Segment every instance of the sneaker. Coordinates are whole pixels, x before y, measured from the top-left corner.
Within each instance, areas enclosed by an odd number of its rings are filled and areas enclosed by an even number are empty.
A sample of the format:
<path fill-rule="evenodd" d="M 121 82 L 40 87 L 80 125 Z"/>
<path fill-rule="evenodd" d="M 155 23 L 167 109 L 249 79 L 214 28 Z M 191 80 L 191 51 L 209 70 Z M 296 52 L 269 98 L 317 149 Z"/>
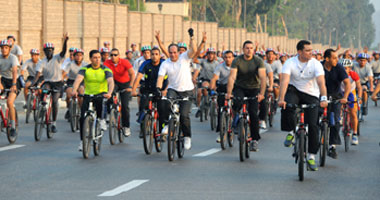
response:
<path fill-rule="evenodd" d="M 83 142 L 81 140 L 80 143 L 78 147 L 78 151 L 82 151 L 83 149 Z"/>
<path fill-rule="evenodd" d="M 57 130 L 56 125 L 52 125 L 51 127 L 51 131 L 54 133 L 57 133 Z"/>
<path fill-rule="evenodd" d="M 143 135 L 143 133 L 140 129 L 139 137 L 141 140 L 144 136 Z"/>
<path fill-rule="evenodd" d="M 216 139 L 216 142 L 219 143 L 221 142 L 221 139 L 219 133 Z"/>
<path fill-rule="evenodd" d="M 107 130 L 107 126 L 106 121 L 105 119 L 101 119 L 99 123 L 100 123 L 100 129 L 104 131 L 106 131 Z"/>
<path fill-rule="evenodd" d="M 184 137 L 184 148 L 187 150 L 191 149 L 191 138 L 189 137 Z"/>
<path fill-rule="evenodd" d="M 307 162 L 308 169 L 311 171 L 318 171 L 318 168 L 315 162 L 315 159 L 308 159 Z"/>
<path fill-rule="evenodd" d="M 354 134 L 352 137 L 352 145 L 358 145 L 358 143 L 359 143 L 357 134 Z"/>
<path fill-rule="evenodd" d="M 167 135 L 168 133 L 168 125 L 165 125 L 161 132 L 163 135 Z"/>
<path fill-rule="evenodd" d="M 294 135 L 289 133 L 286 137 L 286 140 L 284 142 L 284 146 L 287 147 L 291 147 L 293 144 L 294 139 Z"/>
<path fill-rule="evenodd" d="M 337 155 L 336 148 L 332 147 L 329 149 L 328 156 L 334 159 L 337 159 Z"/>
<path fill-rule="evenodd" d="M 123 135 L 126 137 L 129 137 L 131 134 L 130 128 L 129 127 L 125 127 L 121 130 L 123 131 Z"/>
<path fill-rule="evenodd" d="M 15 137 L 17 135 L 16 130 L 15 128 L 11 128 L 10 131 L 10 135 L 11 137 Z"/>
<path fill-rule="evenodd" d="M 258 145 L 258 141 L 257 140 L 253 140 L 250 144 L 250 151 L 258 152 L 259 150 Z"/>
<path fill-rule="evenodd" d="M 265 121 L 260 121 L 260 128 L 262 129 L 266 129 L 267 128 L 266 123 Z"/>
<path fill-rule="evenodd" d="M 199 118 L 201 116 L 201 112 L 199 108 L 195 115 L 196 118 Z"/>
<path fill-rule="evenodd" d="M 67 110 L 64 117 L 66 120 L 70 118 L 70 115 L 69 110 Z"/>

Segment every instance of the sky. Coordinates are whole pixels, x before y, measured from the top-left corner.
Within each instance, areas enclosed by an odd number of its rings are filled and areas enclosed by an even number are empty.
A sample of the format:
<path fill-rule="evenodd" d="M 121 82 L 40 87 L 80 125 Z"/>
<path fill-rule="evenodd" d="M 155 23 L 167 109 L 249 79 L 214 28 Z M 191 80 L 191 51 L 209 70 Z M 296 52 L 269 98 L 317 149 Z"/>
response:
<path fill-rule="evenodd" d="M 372 2 L 375 8 L 375 12 L 372 17 L 375 25 L 376 33 L 375 41 L 372 45 L 373 47 L 377 46 L 378 43 L 380 43 L 380 0 L 370 0 L 371 4 Z"/>

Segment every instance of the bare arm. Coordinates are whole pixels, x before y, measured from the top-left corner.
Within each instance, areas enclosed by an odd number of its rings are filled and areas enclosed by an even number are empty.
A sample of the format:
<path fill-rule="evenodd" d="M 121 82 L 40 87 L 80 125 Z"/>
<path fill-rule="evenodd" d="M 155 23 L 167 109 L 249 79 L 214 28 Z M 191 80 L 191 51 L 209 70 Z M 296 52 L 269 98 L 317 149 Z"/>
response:
<path fill-rule="evenodd" d="M 219 78 L 219 76 L 215 74 L 214 73 L 213 77 L 210 82 L 210 88 L 211 90 L 215 90 L 216 88 L 216 82 Z"/>
<path fill-rule="evenodd" d="M 132 83 L 133 85 L 135 78 L 135 73 L 133 69 L 134 68 L 129 68 L 128 71 L 128 73 L 130 77 L 130 83 Z M 132 90 L 130 89 L 128 90 L 126 90 L 130 92 Z"/>
<path fill-rule="evenodd" d="M 139 72 L 137 75 L 137 76 L 133 83 L 132 91 L 132 95 L 133 97 L 136 93 L 137 86 L 138 88 L 140 84 L 140 81 L 144 75 L 143 74 Z"/>
<path fill-rule="evenodd" d="M 207 36 L 206 37 L 206 32 L 203 32 L 203 37 L 201 42 L 200 45 L 199 45 L 197 50 L 193 57 L 193 58 L 197 58 L 201 53 L 201 50 L 204 49 L 204 46 L 206 42 Z M 201 56 L 203 56 L 202 54 Z"/>
<path fill-rule="evenodd" d="M 67 42 L 69 38 L 68 39 L 68 35 L 66 32 L 63 37 L 64 40 L 62 50 L 60 53 L 60 57 L 64 58 L 63 57 L 65 56 L 67 49 Z"/>
<path fill-rule="evenodd" d="M 190 38 L 189 47 L 189 51 L 188 49 L 187 54 L 189 58 L 193 58 L 194 57 L 197 50 L 195 46 L 193 37 Z"/>
<path fill-rule="evenodd" d="M 165 55 L 168 59 L 169 58 L 169 54 L 165 47 L 160 38 L 160 31 L 156 31 L 156 35 L 155 36 L 161 50 Z"/>
<path fill-rule="evenodd" d="M 229 99 L 231 96 L 234 85 L 236 79 L 237 73 L 238 70 L 236 68 L 232 68 L 230 71 L 230 74 L 228 78 L 227 89 L 227 94 L 226 98 Z"/>
<path fill-rule="evenodd" d="M 369 78 L 370 87 L 369 90 L 372 91 L 373 91 L 373 87 L 374 89 L 373 84 L 373 76 L 369 76 L 368 78 Z"/>
<path fill-rule="evenodd" d="M 108 90 L 107 94 L 110 98 L 114 89 L 114 81 L 113 77 L 109 77 L 108 79 L 107 77 L 108 89 Z"/>
<path fill-rule="evenodd" d="M 273 86 L 274 82 L 273 72 L 269 72 L 267 76 L 268 76 L 269 82 L 269 89 L 273 90 Z"/>
<path fill-rule="evenodd" d="M 285 107 L 285 96 L 288 86 L 288 85 L 290 81 L 290 76 L 291 75 L 282 73 L 281 75 L 280 84 L 280 88 L 279 101 L 279 105 L 283 107 L 284 109 Z"/>
<path fill-rule="evenodd" d="M 73 87 L 73 94 L 76 94 L 77 91 L 81 82 L 83 81 L 84 77 L 83 75 L 79 74 L 77 74 L 77 76 L 74 82 Z"/>
<path fill-rule="evenodd" d="M 327 98 L 327 91 L 325 82 L 325 78 L 324 75 L 321 75 L 317 77 L 317 83 L 319 87 L 321 97 L 322 96 L 326 96 Z"/>
<path fill-rule="evenodd" d="M 156 88 L 157 87 L 158 88 L 162 88 L 163 84 L 164 76 L 160 75 L 157 80 Z"/>
<path fill-rule="evenodd" d="M 260 92 L 258 96 L 258 102 L 261 102 L 264 98 L 265 93 L 266 89 L 266 77 L 267 77 L 266 73 L 266 69 L 264 68 L 260 68 L 258 71 L 260 82 Z M 273 73 L 272 74 L 273 76 Z"/>
<path fill-rule="evenodd" d="M 347 100 L 348 97 L 351 90 L 351 86 L 349 78 L 347 78 L 343 80 L 344 86 L 345 84 L 344 94 L 343 98 Z"/>

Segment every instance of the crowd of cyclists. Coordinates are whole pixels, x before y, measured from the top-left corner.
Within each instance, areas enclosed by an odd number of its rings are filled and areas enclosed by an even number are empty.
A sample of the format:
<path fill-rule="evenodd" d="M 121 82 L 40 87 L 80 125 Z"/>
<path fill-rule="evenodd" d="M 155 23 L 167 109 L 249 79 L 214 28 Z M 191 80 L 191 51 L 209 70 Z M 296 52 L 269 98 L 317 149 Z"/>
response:
<path fill-rule="evenodd" d="M 217 96 L 217 108 L 222 108 L 227 100 L 232 100 L 232 119 L 231 128 L 237 135 L 239 132 L 238 123 L 244 97 L 248 97 L 249 124 L 251 141 L 249 145 L 250 151 L 259 151 L 260 129 L 267 129 L 268 117 L 268 109 L 281 107 L 281 130 L 287 132 L 284 144 L 287 148 L 294 145 L 295 133 L 298 117 L 296 108 L 287 105 L 314 104 L 318 106 L 305 109 L 305 121 L 308 125 L 307 166 L 310 171 L 318 170 L 315 157 L 319 150 L 319 127 L 321 108 L 328 107 L 329 119 L 338 122 L 330 126 L 329 150 L 328 155 L 334 159 L 338 157 L 336 149 L 341 143 L 340 134 L 342 115 L 342 105 L 347 104 L 351 118 L 352 136 L 352 145 L 359 145 L 358 124 L 368 112 L 368 97 L 376 103 L 380 87 L 376 80 L 380 73 L 380 52 L 374 51 L 371 57 L 367 49 L 354 55 L 349 49 L 338 55 L 338 49 L 314 50 L 310 41 L 302 40 L 297 43 L 297 54 L 290 55 L 277 49 L 260 47 L 258 43 L 247 40 L 242 46 L 242 52 L 227 50 L 220 52 L 211 47 L 204 51 L 207 37 L 205 32 L 199 45 L 195 44 L 192 28 L 187 31 L 191 40 L 165 46 L 161 40 L 159 30 L 155 35 L 158 46 L 141 46 L 141 53 L 133 43 L 130 50 L 125 51 L 125 58 L 121 58 L 121 52 L 116 48 L 111 48 L 109 42 L 104 42 L 104 47 L 88 52 L 90 63 L 83 61 L 86 54 L 82 49 L 73 47 L 68 49 L 70 56 L 65 59 L 69 38 L 67 33 L 63 35 L 62 51 L 55 55 L 53 43 L 46 43 L 42 48 L 45 57 L 41 58 L 39 49 L 30 49 L 30 60 L 23 61 L 21 48 L 15 44 L 16 38 L 12 35 L 1 41 L 0 71 L 1 79 L 0 90 L 7 95 L 7 106 L 9 110 L 9 127 L 11 136 L 17 136 L 17 122 L 14 106 L 15 99 L 23 87 L 25 100 L 28 104 L 29 88 L 37 87 L 39 92 L 33 94 L 42 102 L 42 90 L 50 91 L 52 99 L 52 113 L 49 127 L 53 133 L 58 132 L 56 124 L 59 106 L 59 98 L 64 96 L 68 107 L 64 118 L 71 121 L 69 105 L 74 98 L 78 98 L 80 110 L 79 130 L 80 138 L 79 151 L 83 151 L 83 122 L 91 101 L 94 105 L 101 130 L 106 131 L 112 99 L 115 94 L 121 105 L 120 131 L 123 137 L 131 136 L 131 130 L 129 102 L 133 97 L 137 97 L 138 106 L 137 120 L 141 125 L 149 105 L 149 94 L 153 94 L 157 103 L 158 117 L 158 130 L 161 140 L 165 142 L 169 129 L 170 105 L 166 99 L 189 98 L 179 103 L 180 128 L 184 138 L 183 146 L 187 150 L 191 148 L 192 133 L 190 115 L 193 102 L 198 109 L 194 117 L 198 118 L 208 114 L 202 113 L 202 98 L 206 99 L 206 105 L 211 96 Z M 220 121 L 221 109 L 216 109 L 217 119 L 216 133 L 221 131 Z M 267 99 L 270 94 L 274 97 L 273 105 L 269 105 Z M 217 133 L 216 142 L 221 142 L 221 134 Z M 143 126 L 138 137 L 143 138 Z"/>

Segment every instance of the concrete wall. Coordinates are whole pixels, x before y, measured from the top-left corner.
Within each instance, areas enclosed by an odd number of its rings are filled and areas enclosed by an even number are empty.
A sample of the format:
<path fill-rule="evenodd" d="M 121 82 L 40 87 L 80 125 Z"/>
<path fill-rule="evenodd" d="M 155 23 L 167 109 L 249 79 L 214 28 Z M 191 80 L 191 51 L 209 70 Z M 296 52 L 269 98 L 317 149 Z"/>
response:
<path fill-rule="evenodd" d="M 155 30 L 159 30 L 163 41 L 167 45 L 173 42 L 189 42 L 189 37 L 187 31 L 189 27 L 193 27 L 197 46 L 201 40 L 203 32 L 207 32 L 207 41 L 205 48 L 212 47 L 222 50 L 226 50 L 241 51 L 242 45 L 245 40 L 250 40 L 259 42 L 261 47 L 262 43 L 267 47 L 275 48 L 280 47 L 281 51 L 285 51 L 289 53 L 296 53 L 295 48 L 298 39 L 290 39 L 283 36 L 275 36 L 271 37 L 266 33 L 255 33 L 249 32 L 245 29 L 224 28 L 218 27 L 217 23 L 209 22 L 185 21 L 183 17 L 179 15 L 166 15 L 128 11 L 128 6 L 105 3 L 93 2 L 86 2 L 79 0 L 0 0 L 0 5 L 5 8 L 0 16 L 2 27 L 0 30 L 0 39 L 4 38 L 8 35 L 15 35 L 18 43 L 24 50 L 24 59 L 31 57 L 28 53 L 31 48 L 41 48 L 45 42 L 53 42 L 55 46 L 55 53 L 59 53 L 61 49 L 63 32 L 68 32 L 70 38 L 69 43 L 69 47 L 78 47 L 84 49 L 86 53 L 93 49 L 97 49 L 103 46 L 104 41 L 109 41 L 112 47 L 118 48 L 122 54 L 129 48 L 132 43 L 136 43 L 140 48 L 143 45 L 157 45 L 155 38 Z M 314 48 L 323 50 L 328 47 L 319 44 L 314 44 Z M 87 53 L 84 59 L 88 60 Z"/>

